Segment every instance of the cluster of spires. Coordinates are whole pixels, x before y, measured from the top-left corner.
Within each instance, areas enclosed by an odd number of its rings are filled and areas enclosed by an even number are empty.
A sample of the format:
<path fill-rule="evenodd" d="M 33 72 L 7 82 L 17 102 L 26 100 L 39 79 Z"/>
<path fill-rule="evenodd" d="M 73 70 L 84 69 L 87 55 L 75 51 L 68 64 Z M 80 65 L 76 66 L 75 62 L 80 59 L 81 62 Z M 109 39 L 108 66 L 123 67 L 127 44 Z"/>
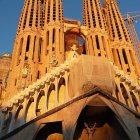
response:
<path fill-rule="evenodd" d="M 66 19 L 64 19 L 63 12 L 63 7 L 62 0 L 25 0 L 23 10 L 20 19 L 14 46 L 13 53 L 11 68 L 9 75 L 7 88 L 7 92 L 11 92 L 11 88 L 15 91 L 13 87 L 17 90 L 21 90 L 25 88 L 43 76 L 53 67 L 58 66 L 63 63 L 67 59 L 66 54 L 68 54 L 70 50 L 67 42 L 74 42 L 74 39 L 81 35 L 84 36 L 85 45 L 82 45 L 82 50 L 84 50 L 84 54 L 107 58 L 111 61 L 123 71 L 128 74 L 132 77 L 137 81 L 138 77 L 140 74 L 139 68 L 139 64 L 130 35 L 124 20 L 118 7 L 116 0 L 105 0 L 102 8 L 100 0 L 83 0 L 83 22 L 84 26 L 82 26 L 77 22 L 70 22 Z M 23 74 L 23 72 L 26 68 L 26 74 Z M 66 26 L 69 24 L 69 27 Z"/>

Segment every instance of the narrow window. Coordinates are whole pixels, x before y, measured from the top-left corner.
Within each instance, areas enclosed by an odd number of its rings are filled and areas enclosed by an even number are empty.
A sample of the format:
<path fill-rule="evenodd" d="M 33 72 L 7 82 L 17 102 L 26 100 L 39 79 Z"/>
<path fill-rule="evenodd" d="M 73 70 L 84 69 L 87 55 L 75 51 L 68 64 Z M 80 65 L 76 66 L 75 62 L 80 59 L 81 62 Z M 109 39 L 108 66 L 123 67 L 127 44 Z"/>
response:
<path fill-rule="evenodd" d="M 33 51 L 32 60 L 34 60 L 34 55 L 35 47 L 36 37 L 35 35 L 34 42 Z"/>
<path fill-rule="evenodd" d="M 37 79 L 41 78 L 40 77 L 40 71 L 38 71 L 37 75 Z"/>
<path fill-rule="evenodd" d="M 22 51 L 23 41 L 23 37 L 20 42 L 19 54 L 21 57 Z"/>
<path fill-rule="evenodd" d="M 56 48 L 52 47 L 52 51 L 55 51 L 55 49 Z"/>
<path fill-rule="evenodd" d="M 126 65 L 127 63 L 128 65 L 128 62 L 125 50 L 123 49 L 122 51 L 124 60 Z"/>
<path fill-rule="evenodd" d="M 120 64 L 122 66 L 120 57 L 118 49 L 117 48 L 117 52 Z"/>
<path fill-rule="evenodd" d="M 53 43 L 55 43 L 55 29 L 53 29 Z"/>
<path fill-rule="evenodd" d="M 47 31 L 47 46 L 49 46 L 49 31 Z"/>
<path fill-rule="evenodd" d="M 15 87 L 17 84 L 17 79 L 15 79 Z"/>
<path fill-rule="evenodd" d="M 29 52 L 30 38 L 30 36 L 28 36 L 27 40 L 26 49 L 25 60 L 28 60 L 28 57 L 27 52 Z"/>
<path fill-rule="evenodd" d="M 96 38 L 97 49 L 99 50 L 100 49 L 99 42 L 97 34 L 95 38 Z"/>
<path fill-rule="evenodd" d="M 0 79 L 0 84 L 2 84 L 2 79 Z"/>
<path fill-rule="evenodd" d="M 59 51 L 62 51 L 60 50 L 61 42 L 59 38 L 59 40 Z M 61 32 L 59 28 L 59 35 L 61 38 Z"/>
<path fill-rule="evenodd" d="M 41 53 L 42 43 L 42 39 L 40 37 L 39 41 L 39 45 L 38 54 L 38 60 L 40 63 L 41 57 Z"/>
<path fill-rule="evenodd" d="M 29 35 L 27 39 L 26 52 L 30 51 L 29 50 L 30 40 L 30 36 Z"/>

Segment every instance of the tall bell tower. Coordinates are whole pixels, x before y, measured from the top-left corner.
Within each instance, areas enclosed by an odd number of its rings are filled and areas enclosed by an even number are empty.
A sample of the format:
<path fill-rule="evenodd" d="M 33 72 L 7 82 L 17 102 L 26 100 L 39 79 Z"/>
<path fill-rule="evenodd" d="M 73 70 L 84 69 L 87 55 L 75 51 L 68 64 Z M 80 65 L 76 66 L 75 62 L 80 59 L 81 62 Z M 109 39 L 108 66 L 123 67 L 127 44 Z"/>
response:
<path fill-rule="evenodd" d="M 14 45 L 12 61 L 10 72 L 8 80 L 7 91 L 9 97 L 13 95 L 27 87 L 38 79 L 45 75 L 49 70 L 52 67 L 57 66 L 64 61 L 64 39 L 63 12 L 63 8 L 62 1 L 60 0 L 25 0 L 24 6 L 22 12 L 19 22 L 18 28 Z"/>
<path fill-rule="evenodd" d="M 126 25 L 117 4 L 116 0 L 104 0 L 104 5 L 107 22 L 109 31 L 110 39 L 110 43 L 109 43 L 113 56 L 113 60 L 115 65 L 116 65 L 122 70 L 126 73 L 131 75 L 131 76 L 136 78 L 140 73 L 139 68 L 139 63 L 137 58 L 136 53 L 134 49 L 130 35 Z"/>
<path fill-rule="evenodd" d="M 112 58 L 109 47 L 108 48 L 108 43 L 109 37 L 107 31 L 107 27 L 105 19 L 105 17 L 103 9 L 99 0 L 83 0 L 83 18 L 84 26 L 87 26 L 89 30 L 86 39 L 86 43 L 88 47 L 88 54 L 95 56 L 100 56 L 109 58 L 111 60 Z"/>

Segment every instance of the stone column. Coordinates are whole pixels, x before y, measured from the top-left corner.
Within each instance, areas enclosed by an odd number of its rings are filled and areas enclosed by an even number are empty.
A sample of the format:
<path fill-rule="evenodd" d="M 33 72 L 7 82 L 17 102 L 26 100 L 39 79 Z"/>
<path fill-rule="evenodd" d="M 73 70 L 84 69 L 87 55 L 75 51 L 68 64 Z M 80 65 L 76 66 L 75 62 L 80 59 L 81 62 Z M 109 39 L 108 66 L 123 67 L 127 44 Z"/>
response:
<path fill-rule="evenodd" d="M 55 105 L 53 106 L 57 107 L 59 104 L 58 100 L 59 96 L 58 93 L 59 95 L 58 90 L 58 86 L 59 78 L 57 76 L 55 79 Z"/>
<path fill-rule="evenodd" d="M 30 119 L 31 120 L 35 118 L 36 118 L 36 114 L 37 102 L 39 94 L 38 95 L 39 90 L 38 92 L 36 88 L 34 95 L 33 94 L 34 100 L 34 106 L 32 111 L 32 115 Z"/>
<path fill-rule="evenodd" d="M 93 47 L 93 42 L 91 34 L 88 38 L 89 44 L 89 55 L 90 55 L 94 56 Z"/>
<path fill-rule="evenodd" d="M 17 105 L 13 105 L 12 116 L 10 124 L 8 131 L 9 134 L 14 128 L 15 122 L 15 117 L 17 109 Z"/>
<path fill-rule="evenodd" d="M 120 96 L 122 104 L 123 102 L 126 106 L 126 102 L 122 94 L 119 83 L 117 81 L 116 83 Z"/>
<path fill-rule="evenodd" d="M 27 116 L 26 111 L 26 110 L 28 102 L 28 98 L 30 97 L 26 97 L 24 98 L 23 107 L 23 113 L 22 117 L 20 121 L 20 125 L 21 127 L 24 123 L 25 125 L 26 119 L 26 114 Z M 19 127 L 19 126 L 18 125 L 18 127 Z"/>
<path fill-rule="evenodd" d="M 70 99 L 68 91 L 68 87 L 69 83 L 68 82 L 69 76 L 69 72 L 65 72 L 65 81 L 66 91 L 65 102 L 68 102 Z"/>
<path fill-rule="evenodd" d="M 45 95 L 44 104 L 43 113 L 47 112 L 47 108 L 48 96 L 48 84 L 45 84 L 45 89 L 44 87 Z"/>

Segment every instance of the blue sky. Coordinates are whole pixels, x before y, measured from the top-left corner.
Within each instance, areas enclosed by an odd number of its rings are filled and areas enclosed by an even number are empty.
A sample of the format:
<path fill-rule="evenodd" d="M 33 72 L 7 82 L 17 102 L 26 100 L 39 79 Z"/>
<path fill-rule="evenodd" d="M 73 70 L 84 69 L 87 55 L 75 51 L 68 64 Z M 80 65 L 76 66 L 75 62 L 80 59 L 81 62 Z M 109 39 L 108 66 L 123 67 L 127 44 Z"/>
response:
<path fill-rule="evenodd" d="M 0 0 L 0 55 L 4 53 L 12 53 L 13 49 L 14 41 L 18 24 L 19 19 L 22 9 L 24 2 L 24 0 Z M 82 5 L 82 0 L 63 0 L 64 12 L 64 16 L 68 18 L 77 19 L 82 21 L 82 10 L 83 12 Z M 122 13 L 122 15 L 125 15 L 128 11 L 131 12 L 136 11 L 140 11 L 140 0 L 120 0 L 120 2 L 119 7 Z M 138 23 L 134 23 L 134 24 L 140 41 L 140 18 L 137 19 Z M 140 13 L 139 14 L 140 16 Z"/>

